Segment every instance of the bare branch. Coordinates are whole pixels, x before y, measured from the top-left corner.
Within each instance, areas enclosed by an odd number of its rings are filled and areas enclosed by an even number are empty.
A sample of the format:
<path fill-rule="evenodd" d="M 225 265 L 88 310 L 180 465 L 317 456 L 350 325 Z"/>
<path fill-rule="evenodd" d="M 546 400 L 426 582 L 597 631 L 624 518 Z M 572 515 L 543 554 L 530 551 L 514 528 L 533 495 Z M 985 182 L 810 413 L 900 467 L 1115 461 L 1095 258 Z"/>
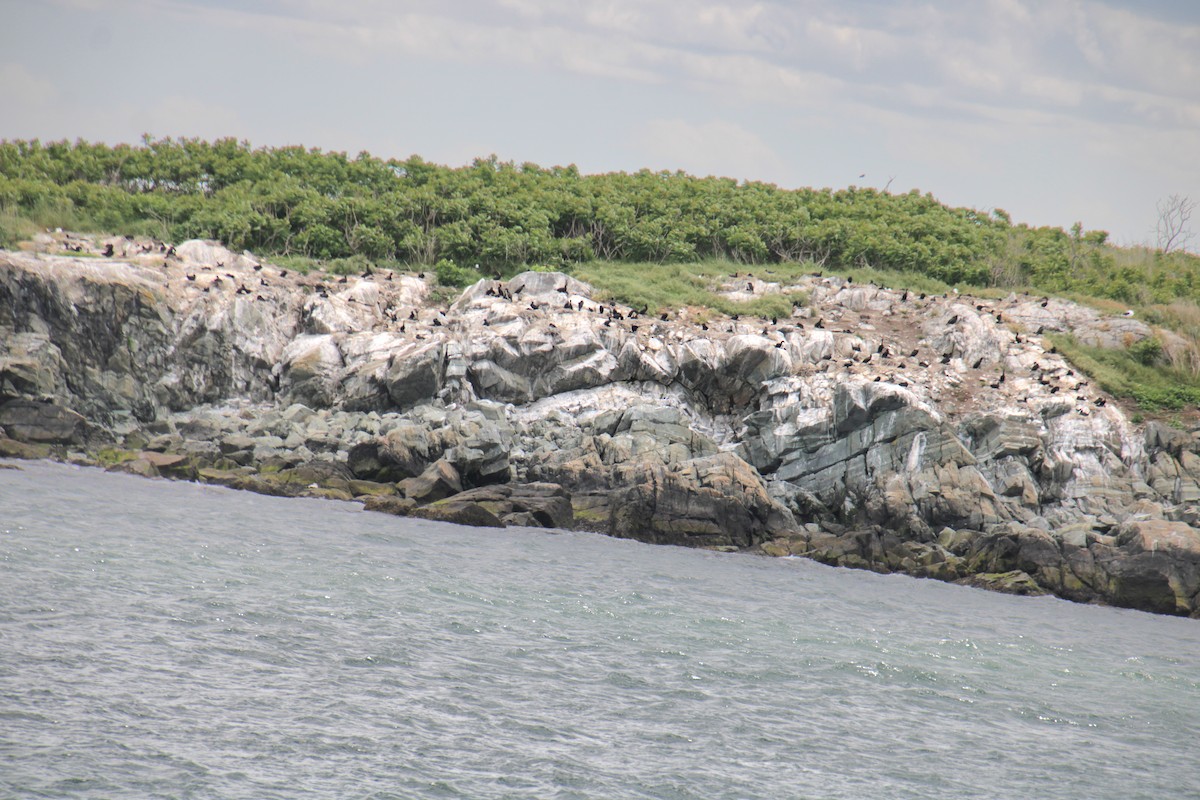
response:
<path fill-rule="evenodd" d="M 1158 248 L 1165 254 L 1175 250 L 1186 249 L 1194 235 L 1189 225 L 1192 214 L 1197 204 L 1186 196 L 1176 194 L 1159 201 L 1156 207 L 1158 215 L 1156 230 Z"/>

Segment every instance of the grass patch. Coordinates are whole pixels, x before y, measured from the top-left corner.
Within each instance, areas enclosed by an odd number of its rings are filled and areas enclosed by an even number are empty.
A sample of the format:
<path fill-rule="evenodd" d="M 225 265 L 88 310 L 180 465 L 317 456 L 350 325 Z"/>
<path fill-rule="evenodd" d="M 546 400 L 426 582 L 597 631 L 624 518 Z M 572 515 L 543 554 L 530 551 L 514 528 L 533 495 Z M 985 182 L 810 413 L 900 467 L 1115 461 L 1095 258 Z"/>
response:
<path fill-rule="evenodd" d="M 1115 396 L 1132 399 L 1144 410 L 1176 410 L 1200 404 L 1200 379 L 1190 374 L 1156 363 L 1144 363 L 1148 355 L 1142 351 L 1097 348 L 1080 344 L 1072 336 L 1052 335 L 1047 337 L 1063 355 L 1107 392 Z"/>
<path fill-rule="evenodd" d="M 945 282 L 920 273 L 869 268 L 856 268 L 841 270 L 825 270 L 825 274 L 852 278 L 855 283 L 862 284 L 873 283 L 878 286 L 897 291 L 907 291 L 932 295 L 952 293 L 953 287 Z M 963 285 L 959 288 L 977 294 L 982 291 L 983 287 Z"/>
<path fill-rule="evenodd" d="M 9 207 L 0 208 L 0 247 L 7 248 L 13 248 L 21 241 L 30 240 L 39 230 L 37 224 L 19 212 Z"/>
<path fill-rule="evenodd" d="M 721 284 L 734 280 L 734 275 L 787 284 L 812 271 L 810 265 L 773 265 L 747 270 L 739 263 L 714 260 L 689 264 L 667 264 L 612 262 L 588 262 L 572 270 L 573 276 L 592 285 L 597 291 L 597 299 L 617 302 L 636 309 L 646 309 L 649 314 L 689 307 L 705 307 L 727 315 L 740 314 L 765 317 L 789 317 L 795 305 L 803 305 L 805 294 L 798 290 L 762 295 L 741 303 L 717 294 Z"/>

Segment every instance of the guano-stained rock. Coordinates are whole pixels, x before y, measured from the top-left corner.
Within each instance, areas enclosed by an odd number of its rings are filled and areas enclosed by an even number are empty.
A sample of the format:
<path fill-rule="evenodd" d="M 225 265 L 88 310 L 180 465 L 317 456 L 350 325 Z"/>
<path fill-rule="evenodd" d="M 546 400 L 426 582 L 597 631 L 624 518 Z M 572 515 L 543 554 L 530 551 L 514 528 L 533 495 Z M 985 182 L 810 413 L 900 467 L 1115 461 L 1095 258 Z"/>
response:
<path fill-rule="evenodd" d="M 0 455 L 67 457 L 70 449 L 114 446 L 122 470 L 218 483 L 288 496 L 365 497 L 373 508 L 478 523 L 576 527 L 655 542 L 805 555 L 829 563 L 1124 605 L 1165 613 L 1200 615 L 1200 431 L 1178 431 L 1152 422 L 1140 428 L 1040 338 L 1037 329 L 1070 331 L 1082 341 L 1120 347 L 1155 333 L 1141 321 L 1042 298 L 903 297 L 898 291 L 813 275 L 790 287 L 754 278 L 724 288 L 731 298 L 791 290 L 807 291 L 810 303 L 777 321 L 673 309 L 666 320 L 597 298 L 590 287 L 564 274 L 526 273 L 507 281 L 481 280 L 447 306 L 422 278 L 379 270 L 369 276 L 298 275 L 211 242 L 184 242 L 173 257 L 147 256 L 119 236 L 120 261 L 0 252 L 0 429 Z"/>

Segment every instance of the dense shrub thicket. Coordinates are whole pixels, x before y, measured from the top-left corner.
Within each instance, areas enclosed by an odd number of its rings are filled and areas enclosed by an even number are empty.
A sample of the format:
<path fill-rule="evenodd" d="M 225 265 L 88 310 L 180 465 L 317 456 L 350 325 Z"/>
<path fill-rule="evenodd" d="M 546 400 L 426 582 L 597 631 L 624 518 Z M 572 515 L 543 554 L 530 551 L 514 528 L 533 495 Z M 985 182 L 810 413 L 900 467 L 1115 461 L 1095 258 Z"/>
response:
<path fill-rule="evenodd" d="M 0 141 L 0 212 L 39 224 L 153 235 L 164 239 L 215 238 L 236 249 L 326 259 L 354 257 L 427 266 L 479 267 L 487 273 L 509 274 L 531 265 L 566 267 L 588 260 L 681 263 L 716 258 L 747 264 L 809 262 L 831 268 L 864 268 L 921 274 L 951 284 L 1026 287 L 1048 292 L 1078 292 L 1141 305 L 1197 297 L 1199 259 L 1180 254 L 1129 253 L 1105 246 L 1105 232 L 1013 225 L 1006 213 L 947 207 L 926 193 L 891 194 L 863 188 L 783 190 L 768 184 L 649 171 L 582 176 L 574 166 L 545 168 L 487 158 L 458 169 L 435 165 L 414 156 L 402 161 L 292 147 L 255 149 L 237 140 L 146 139 L 138 146 L 70 142 Z"/>

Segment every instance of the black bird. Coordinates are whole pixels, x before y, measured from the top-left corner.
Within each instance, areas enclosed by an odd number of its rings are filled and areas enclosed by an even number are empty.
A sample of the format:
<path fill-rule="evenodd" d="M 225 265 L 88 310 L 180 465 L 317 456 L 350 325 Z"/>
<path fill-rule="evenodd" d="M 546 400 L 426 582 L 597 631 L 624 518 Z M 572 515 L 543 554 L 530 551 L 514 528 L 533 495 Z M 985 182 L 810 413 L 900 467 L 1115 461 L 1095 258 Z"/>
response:
<path fill-rule="evenodd" d="M 951 354 L 944 354 L 941 358 L 941 364 L 949 364 L 951 360 Z"/>
<path fill-rule="evenodd" d="M 662 313 L 659 318 L 663 321 L 667 321 L 668 319 L 668 314 L 666 313 Z"/>
<path fill-rule="evenodd" d="M 705 331 L 709 330 L 708 329 L 708 327 L 706 324 L 702 323 L 701 325 L 701 329 Z"/>
<path fill-rule="evenodd" d="M 415 309 L 414 310 L 410 312 L 410 314 L 408 318 L 410 320 L 417 320 L 417 315 Z"/>
<path fill-rule="evenodd" d="M 431 324 L 435 327 L 441 327 L 442 325 L 441 321 L 439 319 L 435 318 Z"/>
<path fill-rule="evenodd" d="M 636 333 L 638 329 L 639 325 L 631 325 L 631 332 Z"/>
<path fill-rule="evenodd" d="M 196 279 L 196 275 L 192 274 L 185 274 L 186 279 L 189 281 L 195 281 Z"/>
<path fill-rule="evenodd" d="M 103 253 L 104 257 L 112 257 L 114 254 L 114 249 L 112 244 L 108 242 L 105 246 Z"/>
<path fill-rule="evenodd" d="M 483 326 L 490 326 L 490 323 L 486 318 L 483 322 Z"/>
<path fill-rule="evenodd" d="M 568 300 L 564 303 L 563 308 L 565 310 L 574 310 L 574 307 L 572 303 Z"/>
<path fill-rule="evenodd" d="M 924 293 L 920 293 L 919 295 L 919 299 L 922 300 L 926 299 L 926 294 Z"/>
<path fill-rule="evenodd" d="M 1098 398 L 1093 402 L 1097 407 L 1101 407 L 1105 406 L 1107 402 L 1105 398 Z"/>
<path fill-rule="evenodd" d="M 1044 326 L 1039 326 L 1036 331 L 1036 334 L 1039 335 L 1043 334 L 1044 330 Z"/>
<path fill-rule="evenodd" d="M 340 284 L 346 284 L 348 281 L 348 276 L 343 275 L 337 282 Z"/>
<path fill-rule="evenodd" d="M 910 352 L 909 357 L 915 357 L 918 355 L 919 349 L 915 348 Z"/>
<path fill-rule="evenodd" d="M 959 319 L 959 315 L 954 315 L 948 320 L 947 325 L 950 326 L 955 325 Z"/>
<path fill-rule="evenodd" d="M 785 345 L 784 341 L 780 341 L 774 346 L 777 348 L 781 348 Z"/>
<path fill-rule="evenodd" d="M 980 368 L 981 365 L 984 357 L 980 357 L 980 358 L 976 360 L 972 366 L 972 369 L 976 369 Z"/>
<path fill-rule="evenodd" d="M 907 302 L 909 295 L 908 291 L 906 290 L 902 293 L 901 302 Z"/>
<path fill-rule="evenodd" d="M 820 329 L 824 329 L 824 324 L 823 319 L 819 319 L 815 324 L 814 327 Z"/>
<path fill-rule="evenodd" d="M 280 278 L 286 278 L 288 275 L 288 271 L 286 270 L 282 270 L 279 275 Z"/>
<path fill-rule="evenodd" d="M 1046 308 L 1048 305 L 1048 298 L 1044 298 L 1040 304 L 1041 308 Z"/>
<path fill-rule="evenodd" d="M 253 270 L 257 272 L 261 270 L 262 269 L 262 265 L 260 264 L 256 264 L 253 266 Z"/>
<path fill-rule="evenodd" d="M 852 276 L 848 276 L 847 279 L 847 283 L 853 283 L 853 278 Z"/>

